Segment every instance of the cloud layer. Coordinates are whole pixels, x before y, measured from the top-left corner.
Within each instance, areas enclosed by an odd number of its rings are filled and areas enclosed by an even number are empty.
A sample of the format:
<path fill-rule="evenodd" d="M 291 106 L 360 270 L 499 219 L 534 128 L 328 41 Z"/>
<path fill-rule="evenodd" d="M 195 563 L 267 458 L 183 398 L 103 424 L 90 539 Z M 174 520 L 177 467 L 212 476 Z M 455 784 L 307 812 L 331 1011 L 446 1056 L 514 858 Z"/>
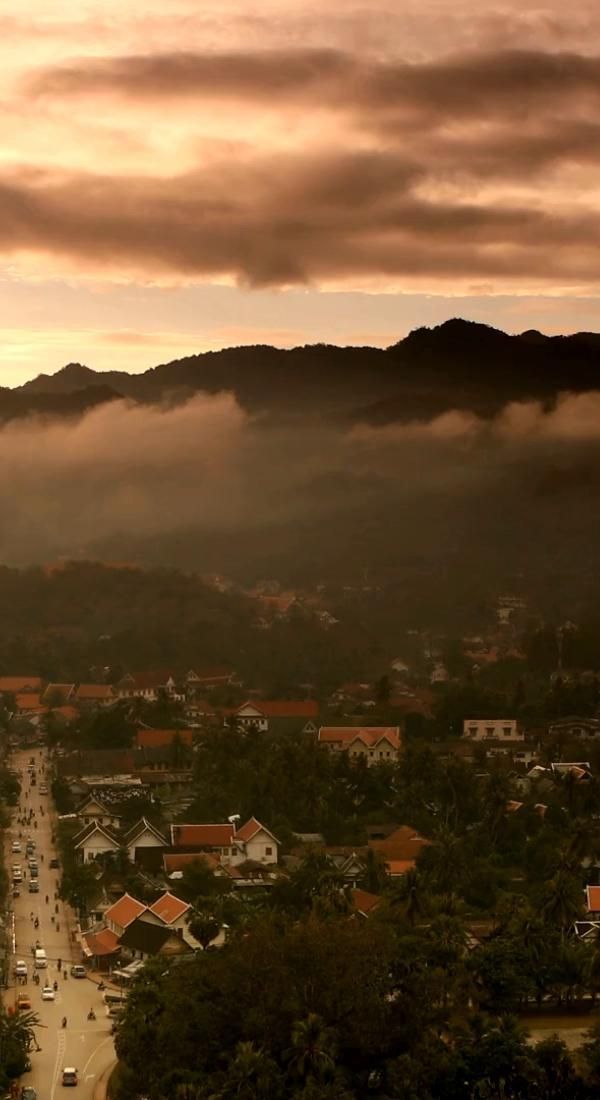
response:
<path fill-rule="evenodd" d="M 509 289 L 597 286 L 600 225 L 594 166 L 600 158 L 600 128 L 594 119 L 600 105 L 600 58 L 582 53 L 505 49 L 437 57 L 419 61 L 371 57 L 339 48 L 249 48 L 232 51 L 181 51 L 81 59 L 30 72 L 23 85 L 34 106 L 55 118 L 71 110 L 92 112 L 97 123 L 123 111 L 127 130 L 145 129 L 141 155 L 145 170 L 104 173 L 39 165 L 0 174 L 0 246 L 6 254 L 47 256 L 89 271 L 118 271 L 162 277 L 232 280 L 250 286 L 336 285 L 433 288 L 484 280 Z M 178 136 L 170 171 L 156 173 L 160 143 L 172 143 Z"/>
<path fill-rule="evenodd" d="M 600 393 L 563 396 L 550 411 L 535 403 L 511 404 L 490 421 L 452 409 L 430 421 L 388 427 L 345 430 L 338 425 L 302 419 L 268 423 L 247 417 L 231 396 L 195 397 L 187 405 L 164 409 L 132 406 L 123 401 L 96 409 L 76 423 L 17 422 L 0 431 L 0 509 L 4 518 L 0 535 L 0 560 L 22 563 L 60 554 L 93 555 L 95 546 L 108 541 L 122 551 L 135 537 L 143 561 L 157 539 L 180 532 L 196 532 L 188 541 L 200 569 L 203 564 L 203 536 L 227 532 L 239 547 L 238 562 L 242 568 L 245 533 L 268 532 L 272 526 L 285 525 L 291 533 L 305 521 L 328 526 L 339 513 L 354 519 L 373 506 L 391 535 L 407 508 L 420 517 L 410 532 L 425 544 L 434 517 L 440 515 L 440 500 L 448 523 L 447 538 L 466 537 L 465 510 L 477 527 L 481 495 L 489 494 L 495 510 L 521 508 L 524 527 L 536 527 L 535 499 L 540 483 L 545 496 L 554 491 L 554 470 L 560 470 L 570 508 L 581 472 L 596 464 L 600 448 Z M 589 498 L 586 494 L 582 513 L 589 517 Z M 564 502 L 558 499 L 557 523 Z"/>

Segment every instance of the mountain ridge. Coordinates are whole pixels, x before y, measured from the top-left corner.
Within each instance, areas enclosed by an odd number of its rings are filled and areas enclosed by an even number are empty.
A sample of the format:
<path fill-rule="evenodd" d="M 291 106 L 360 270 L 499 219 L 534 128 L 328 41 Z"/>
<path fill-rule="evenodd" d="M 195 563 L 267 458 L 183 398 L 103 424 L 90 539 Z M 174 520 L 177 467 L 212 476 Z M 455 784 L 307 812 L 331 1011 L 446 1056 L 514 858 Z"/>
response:
<path fill-rule="evenodd" d="M 122 371 L 97 371 L 75 361 L 51 375 L 43 374 L 11 390 L 0 391 L 0 419 L 6 419 L 4 406 L 18 395 L 25 414 L 38 412 L 48 398 L 52 398 L 52 415 L 60 415 L 63 399 L 69 416 L 76 404 L 73 394 L 88 395 L 92 406 L 98 403 L 100 387 L 109 401 L 123 397 L 138 403 L 184 402 L 196 393 L 215 394 L 229 391 L 248 412 L 311 412 L 373 423 L 432 415 L 446 408 L 462 407 L 487 416 L 510 400 L 531 399 L 546 401 L 564 390 L 582 391 L 600 388 L 600 334 L 581 332 L 565 335 L 546 335 L 531 329 L 515 336 L 478 322 L 455 318 L 433 327 L 421 326 L 388 348 L 318 344 L 282 349 L 267 345 L 245 345 L 204 352 L 156 365 L 137 375 Z"/>

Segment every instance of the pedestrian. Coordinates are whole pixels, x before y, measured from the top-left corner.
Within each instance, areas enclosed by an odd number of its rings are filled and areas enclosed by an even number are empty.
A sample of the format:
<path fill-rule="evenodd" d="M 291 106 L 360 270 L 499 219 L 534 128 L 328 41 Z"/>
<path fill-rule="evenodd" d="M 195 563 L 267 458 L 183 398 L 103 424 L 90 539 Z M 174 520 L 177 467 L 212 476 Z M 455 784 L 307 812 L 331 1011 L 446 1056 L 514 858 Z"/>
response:
<path fill-rule="evenodd" d="M 57 961 L 57 967 L 59 971 L 62 969 L 62 960 L 60 957 Z"/>
<path fill-rule="evenodd" d="M 55 904 L 55 913 L 58 914 L 59 908 L 58 904 L 59 903 Z"/>

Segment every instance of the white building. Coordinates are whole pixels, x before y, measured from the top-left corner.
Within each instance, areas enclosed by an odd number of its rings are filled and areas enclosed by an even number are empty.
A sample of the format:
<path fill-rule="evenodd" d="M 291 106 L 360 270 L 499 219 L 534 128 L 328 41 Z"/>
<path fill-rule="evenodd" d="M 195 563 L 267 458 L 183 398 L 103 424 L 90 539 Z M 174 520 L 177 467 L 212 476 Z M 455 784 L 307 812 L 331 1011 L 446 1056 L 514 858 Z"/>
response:
<path fill-rule="evenodd" d="M 463 724 L 463 737 L 470 740 L 479 742 L 486 741 L 523 741 L 525 736 L 523 731 L 519 729 L 517 719 L 489 719 L 466 719 Z"/>

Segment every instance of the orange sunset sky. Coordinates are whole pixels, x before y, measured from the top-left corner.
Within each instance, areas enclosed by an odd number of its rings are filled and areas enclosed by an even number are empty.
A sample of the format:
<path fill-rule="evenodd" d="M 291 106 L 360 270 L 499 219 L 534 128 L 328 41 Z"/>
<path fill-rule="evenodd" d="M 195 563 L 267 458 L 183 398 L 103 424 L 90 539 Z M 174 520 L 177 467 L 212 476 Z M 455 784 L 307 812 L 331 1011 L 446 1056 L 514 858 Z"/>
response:
<path fill-rule="evenodd" d="M 75 359 L 98 369 L 137 370 L 196 351 L 242 343 L 392 343 L 414 327 L 461 315 L 517 332 L 534 326 L 550 332 L 600 328 L 597 308 L 600 283 L 600 6 L 596 3 L 450 0 L 262 0 L 167 0 L 30 0 L 20 5 L 1 1 L 0 16 L 0 385 L 14 385 Z"/>

